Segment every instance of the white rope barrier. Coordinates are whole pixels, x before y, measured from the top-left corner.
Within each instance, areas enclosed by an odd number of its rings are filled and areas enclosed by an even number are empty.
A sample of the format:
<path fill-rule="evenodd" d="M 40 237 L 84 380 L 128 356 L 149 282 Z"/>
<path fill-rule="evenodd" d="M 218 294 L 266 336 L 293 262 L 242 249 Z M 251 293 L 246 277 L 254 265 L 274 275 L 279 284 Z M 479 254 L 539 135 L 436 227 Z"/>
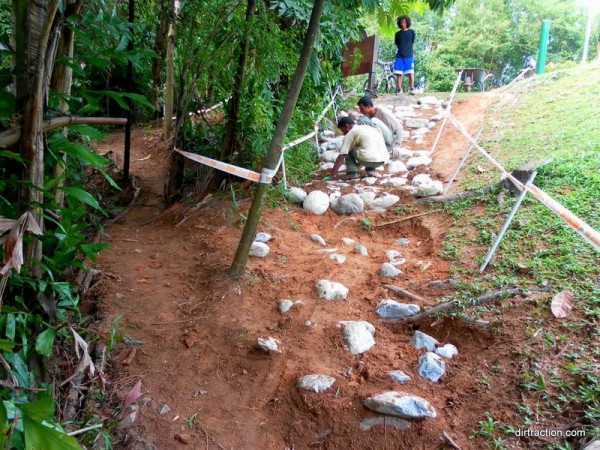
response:
<path fill-rule="evenodd" d="M 431 150 L 430 157 L 434 154 L 438 143 L 442 133 L 447 121 L 448 117 L 451 113 L 451 109 L 453 100 L 461 80 L 463 70 L 460 70 L 455 81 L 446 110 L 446 113 L 443 120 Z"/>
<path fill-rule="evenodd" d="M 525 185 L 512 175 L 497 161 L 474 140 L 462 125 L 453 115 L 449 114 L 449 118 L 455 127 L 472 143 L 474 147 L 496 167 L 501 171 L 503 175 L 516 185 L 521 191 L 525 190 L 530 193 L 539 201 L 558 216 L 597 250 L 600 251 L 600 233 L 589 225 L 584 221 L 533 184 L 529 185 Z"/>

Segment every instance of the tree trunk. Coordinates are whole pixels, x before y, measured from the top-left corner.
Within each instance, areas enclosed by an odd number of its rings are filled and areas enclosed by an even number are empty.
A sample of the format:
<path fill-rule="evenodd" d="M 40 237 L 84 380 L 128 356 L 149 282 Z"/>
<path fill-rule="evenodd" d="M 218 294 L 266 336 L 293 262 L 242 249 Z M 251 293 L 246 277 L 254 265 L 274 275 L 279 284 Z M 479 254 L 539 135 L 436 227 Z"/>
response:
<path fill-rule="evenodd" d="M 174 61 L 175 39 L 175 24 L 180 4 L 179 0 L 174 0 L 173 11 L 173 18 L 169 25 L 167 41 L 166 58 L 166 74 L 165 97 L 165 112 L 163 120 L 163 128 L 162 137 L 163 141 L 170 139 L 172 132 L 172 119 L 174 111 Z"/>
<path fill-rule="evenodd" d="M 231 97 L 229 116 L 223 141 L 221 146 L 220 157 L 223 161 L 235 151 L 235 142 L 237 127 L 237 123 L 239 116 L 239 109 L 246 69 L 247 57 L 250 45 L 250 37 L 252 29 L 254 11 L 255 9 L 255 0 L 248 0 L 246 14 L 246 18 L 242 49 L 238 59 L 238 64 Z"/>
<path fill-rule="evenodd" d="M 318 34 L 320 18 L 323 10 L 324 0 L 315 0 L 307 32 L 292 83 L 291 84 L 265 160 L 264 167 L 271 170 L 275 169 L 280 157 L 282 145 L 303 83 L 310 59 L 313 44 Z M 270 184 L 259 183 L 251 207 L 248 218 L 236 254 L 229 271 L 230 278 L 238 279 L 244 272 L 248 257 L 250 248 L 254 239 L 262 210 L 265 194 Z"/>
<path fill-rule="evenodd" d="M 21 191 L 21 204 L 33 209 L 34 215 L 39 226 L 43 231 L 43 219 L 41 213 L 43 201 L 44 169 L 44 137 L 42 129 L 42 123 L 50 73 L 55 58 L 54 47 L 56 40 L 56 33 L 52 33 L 54 21 L 59 4 L 59 0 L 51 0 L 28 2 L 13 0 L 13 11 L 15 20 L 16 80 L 16 89 L 17 111 L 22 112 L 22 129 L 19 144 L 21 154 L 27 162 L 23 179 L 30 183 Z M 41 240 L 33 240 L 27 251 L 27 257 L 31 262 L 41 260 L 42 252 Z M 32 268 L 34 277 L 41 277 L 41 270 L 38 264 L 33 264 Z"/>
<path fill-rule="evenodd" d="M 170 5 L 171 0 L 159 0 L 159 22 L 154 46 L 154 50 L 159 57 L 154 59 L 153 59 L 151 71 L 152 83 L 152 89 L 150 102 L 154 105 L 157 112 L 160 112 L 159 97 L 159 93 L 162 87 L 161 78 L 161 71 L 162 63 L 165 59 L 168 39 L 168 34 L 170 19 L 171 15 L 169 13 L 171 9 L 169 5 Z"/>
<path fill-rule="evenodd" d="M 55 65 L 51 82 L 51 87 L 57 94 L 65 96 L 60 99 L 58 110 L 62 114 L 66 114 L 69 109 L 68 104 L 64 97 L 69 96 L 71 92 L 72 78 L 73 71 L 71 67 L 60 62 Z M 74 33 L 72 29 L 65 27 L 62 32 L 59 39 L 56 55 L 57 59 L 64 57 L 70 60 L 73 58 L 74 40 Z M 64 21 L 72 15 L 78 14 L 81 8 L 82 4 L 80 0 L 67 0 L 67 5 L 64 14 Z M 53 178 L 60 178 L 64 172 L 67 158 L 63 152 L 62 158 L 62 162 L 57 162 L 52 169 Z M 55 189 L 54 196 L 56 203 L 61 206 L 64 204 L 64 191 L 59 189 Z M 63 186 L 65 181 L 61 181 L 57 187 Z M 66 135 L 67 131 L 66 129 L 62 131 Z"/>

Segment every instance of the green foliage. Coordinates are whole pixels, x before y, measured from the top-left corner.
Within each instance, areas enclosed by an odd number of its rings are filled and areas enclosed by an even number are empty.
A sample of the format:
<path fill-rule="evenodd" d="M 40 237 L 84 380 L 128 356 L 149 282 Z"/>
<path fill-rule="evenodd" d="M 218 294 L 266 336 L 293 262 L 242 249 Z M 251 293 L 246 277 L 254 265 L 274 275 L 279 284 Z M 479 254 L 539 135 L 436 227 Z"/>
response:
<path fill-rule="evenodd" d="M 521 405 L 518 418 L 527 424 L 530 416 L 535 416 L 535 422 L 556 418 L 557 410 L 562 418 L 577 419 L 584 430 L 592 435 L 598 431 L 600 388 L 591 362 L 598 356 L 596 323 L 600 320 L 600 288 L 597 282 L 600 276 L 600 258 L 597 252 L 562 220 L 535 199 L 527 196 L 485 273 L 472 274 L 472 261 L 466 261 L 464 249 L 476 249 L 475 259 L 480 259 L 489 246 L 490 233 L 498 231 L 516 199 L 508 196 L 503 206 L 498 205 L 495 193 L 482 195 L 475 201 L 479 206 L 476 215 L 465 202 L 444 208 L 455 220 L 444 244 L 444 253 L 452 262 L 452 271 L 463 276 L 465 281 L 460 290 L 466 293 L 475 284 L 487 291 L 509 284 L 535 290 L 545 285 L 552 295 L 569 288 L 576 296 L 576 305 L 567 323 L 558 324 L 548 311 L 548 300 L 533 306 L 529 320 L 533 329 L 529 335 L 544 331 L 541 346 L 563 348 L 573 339 L 578 342 L 551 363 L 522 371 L 522 386 L 525 402 L 546 405 L 537 410 L 526 414 L 527 405 Z M 490 123 L 500 124 L 494 128 L 486 126 L 480 141 L 509 171 L 533 160 L 552 159 L 539 168 L 535 184 L 596 229 L 600 228 L 600 214 L 597 207 L 600 196 L 600 179 L 596 164 L 600 157 L 600 120 L 596 111 L 600 98 L 600 72 L 597 67 L 579 67 L 571 70 L 550 73 L 518 83 L 488 111 Z M 498 444 L 503 426 L 489 417 L 481 422 L 477 435 L 483 436 L 492 445 Z M 523 346 L 523 356 L 536 359 L 539 350 L 533 338 Z M 465 188 L 486 185 L 493 181 L 478 174 L 477 178 L 470 177 Z M 557 448 L 570 448 L 571 441 L 557 443 Z M 532 271 L 524 274 L 517 269 L 525 265 Z M 477 158 L 470 165 L 477 165 L 482 161 Z"/>

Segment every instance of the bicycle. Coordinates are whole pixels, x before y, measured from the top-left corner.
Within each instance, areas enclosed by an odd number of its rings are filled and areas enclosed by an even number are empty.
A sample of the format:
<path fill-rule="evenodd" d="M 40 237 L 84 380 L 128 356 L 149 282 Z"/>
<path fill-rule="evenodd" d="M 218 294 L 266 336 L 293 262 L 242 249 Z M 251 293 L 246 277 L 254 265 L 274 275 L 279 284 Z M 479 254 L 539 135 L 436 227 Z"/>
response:
<path fill-rule="evenodd" d="M 380 75 L 375 77 L 373 84 L 373 88 L 370 90 L 368 85 L 369 81 L 368 79 L 364 82 L 363 89 L 365 93 L 370 95 L 373 97 L 377 97 L 380 90 L 384 90 L 386 93 L 395 92 L 397 87 L 397 77 L 393 73 L 393 68 L 394 62 L 392 61 L 386 62 L 379 60 L 375 63 L 382 68 Z"/>

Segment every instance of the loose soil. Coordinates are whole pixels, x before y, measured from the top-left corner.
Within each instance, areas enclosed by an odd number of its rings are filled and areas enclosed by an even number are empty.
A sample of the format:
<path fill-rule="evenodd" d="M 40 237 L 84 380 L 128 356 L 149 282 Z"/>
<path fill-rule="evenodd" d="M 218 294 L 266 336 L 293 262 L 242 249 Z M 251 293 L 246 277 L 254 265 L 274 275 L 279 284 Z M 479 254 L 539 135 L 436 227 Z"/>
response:
<path fill-rule="evenodd" d="M 481 438 L 468 439 L 489 410 L 497 420 L 509 420 L 521 399 L 517 388 L 519 367 L 511 354 L 523 331 L 527 300 L 504 300 L 501 305 L 507 307 L 500 333 L 493 333 L 452 320 L 425 320 L 414 326 L 379 321 L 374 311 L 381 298 L 404 301 L 385 289 L 378 273 L 386 252 L 400 236 L 408 238 L 411 244 L 402 254 L 409 261 L 394 284 L 427 298 L 426 308 L 454 291 L 449 279 L 449 263 L 439 256 L 449 219 L 443 211 L 384 226 L 377 225 L 403 218 L 391 211 L 381 215 L 372 213 L 350 218 L 337 215 L 330 210 L 318 217 L 294 206 L 264 209 L 259 229 L 274 236 L 269 257 L 249 259 L 246 274 L 237 282 L 226 277 L 242 232 L 241 221 L 249 208 L 250 198 L 234 203 L 230 196 L 215 194 L 202 202 L 192 198 L 166 208 L 162 201 L 169 160 L 169 146 L 160 142 L 158 130 L 135 130 L 132 140 L 131 171 L 141 187 L 140 195 L 128 212 L 105 231 L 111 247 L 100 254 L 97 267 L 101 272 L 86 301 L 96 306 L 100 333 L 108 336 L 114 319 L 120 316 L 118 333 L 121 338 L 113 353 L 106 379 L 115 404 L 141 379 L 142 393 L 135 425 L 120 431 L 114 448 L 141 449 L 205 448 L 210 449 L 431 449 L 443 447 L 442 432 L 446 432 L 464 449 L 481 449 L 485 444 Z M 412 423 L 407 431 L 385 424 L 363 431 L 358 427 L 364 418 L 378 416 L 363 406 L 363 398 L 390 389 L 419 395 L 433 404 L 439 417 Z M 460 355 L 447 363 L 447 373 L 438 384 L 416 376 L 416 362 L 420 353 L 409 342 L 415 328 L 458 347 Z M 448 123 L 435 154 L 431 173 L 443 181 L 448 178 L 469 143 Z M 337 322 L 341 320 L 367 320 L 376 326 L 376 347 L 357 357 L 345 349 Z M 491 97 L 482 93 L 468 97 L 453 106 L 453 112 L 474 136 Z M 327 302 L 317 298 L 314 285 L 322 278 L 344 283 L 350 290 L 347 301 Z M 321 395 L 297 389 L 299 376 L 320 372 L 337 378 L 334 387 Z M 307 237 L 317 232 L 348 258 L 339 265 Z M 256 339 L 272 335 L 282 342 L 283 354 L 270 355 L 257 350 Z M 114 151 L 121 164 L 123 134 L 116 134 L 100 144 L 97 152 Z M 368 247 L 369 256 L 362 257 L 341 243 L 344 236 Z M 388 376 L 389 370 L 403 370 L 414 379 L 402 387 Z M 284 316 L 277 309 L 281 299 L 302 300 Z M 430 149 L 440 124 L 421 147 Z M 378 101 L 393 106 L 396 99 L 390 96 Z M 368 217 L 374 226 L 366 227 L 360 218 Z M 159 411 L 166 404 L 171 410 L 161 415 Z"/>

